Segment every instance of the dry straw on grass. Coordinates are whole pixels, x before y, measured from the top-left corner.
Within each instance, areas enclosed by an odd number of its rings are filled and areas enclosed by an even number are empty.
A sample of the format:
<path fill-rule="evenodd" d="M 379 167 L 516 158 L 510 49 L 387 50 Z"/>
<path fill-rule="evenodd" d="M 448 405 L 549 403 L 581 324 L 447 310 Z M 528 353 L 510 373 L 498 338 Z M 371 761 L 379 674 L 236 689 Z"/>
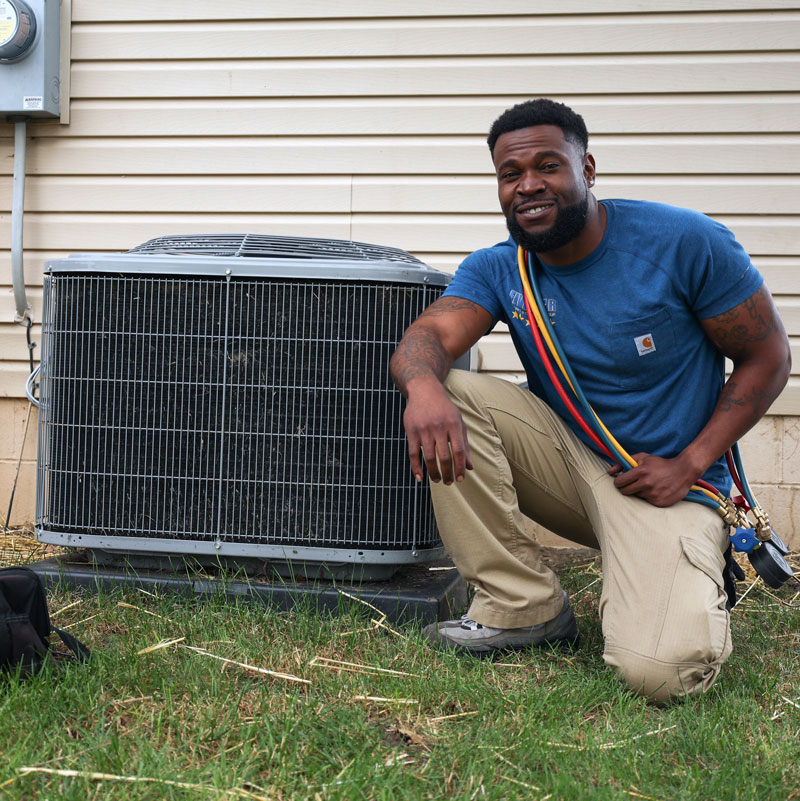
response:
<path fill-rule="evenodd" d="M 22 526 L 9 528 L 5 527 L 0 528 L 0 567 L 27 565 L 35 561 L 67 553 L 70 550 L 39 542 L 35 539 L 32 523 Z"/>
<path fill-rule="evenodd" d="M 526 789 L 537 791 L 541 791 L 542 788 L 504 775 L 498 775 L 498 778 L 502 780 L 525 788 Z M 552 797 L 552 794 L 548 794 L 538 801 L 546 801 Z"/>
<path fill-rule="evenodd" d="M 353 700 L 362 701 L 369 701 L 379 703 L 397 704 L 406 705 L 416 705 L 420 702 L 416 699 L 394 698 L 390 698 L 378 696 L 362 695 L 353 696 Z"/>
<path fill-rule="evenodd" d="M 349 662 L 316 656 L 308 663 L 310 667 L 316 667 L 347 672 L 359 673 L 369 675 L 390 675 L 420 678 L 418 674 L 411 673 L 373 666 Z"/>
<path fill-rule="evenodd" d="M 582 751 L 593 750 L 608 750 L 623 747 L 634 741 L 644 737 L 657 735 L 677 728 L 677 724 L 675 725 L 646 732 L 642 734 L 616 742 L 610 742 L 587 746 L 565 743 L 551 742 L 547 741 L 546 745 L 557 748 Z"/>
<path fill-rule="evenodd" d="M 363 633 L 375 630 L 379 628 L 385 629 L 399 638 L 407 640 L 406 636 L 397 631 L 386 623 L 387 618 L 387 614 L 371 604 L 356 596 L 337 588 L 337 592 L 341 595 L 357 602 L 379 613 L 379 617 L 371 619 L 372 626 L 341 633 L 341 636 L 348 636 L 359 633 Z"/>
<path fill-rule="evenodd" d="M 185 640 L 185 637 L 179 637 L 160 641 L 160 642 L 154 645 L 138 650 L 136 655 L 140 656 L 155 652 L 175 645 Z"/>
<path fill-rule="evenodd" d="M 458 713 L 442 716 L 428 718 L 427 723 L 434 723 L 468 717 L 473 716 L 478 714 L 478 711 L 467 711 L 465 712 Z"/>
<path fill-rule="evenodd" d="M 174 622 L 169 618 L 157 614 L 141 608 L 132 604 L 123 602 L 117 602 L 117 606 L 123 608 L 134 610 L 142 613 L 171 623 Z"/>
<path fill-rule="evenodd" d="M 645 795 L 634 790 L 622 790 L 627 794 L 635 798 L 645 799 L 645 801 L 660 801 L 652 796 Z"/>
<path fill-rule="evenodd" d="M 217 795 L 220 791 L 213 786 L 151 777 L 130 776 L 64 769 L 37 767 L 22 767 L 18 769 L 20 775 L 39 773 L 69 778 L 81 778 L 93 781 L 102 781 L 136 783 L 148 783 L 174 787 Z M 256 795 L 242 788 L 234 788 L 221 791 L 224 795 L 256 801 L 271 801 L 265 797 Z"/>
<path fill-rule="evenodd" d="M 800 704 L 799 704 L 785 696 L 780 696 L 781 700 L 777 705 L 772 716 L 770 717 L 770 721 L 776 720 L 784 716 L 787 710 L 780 710 L 780 707 L 787 704 L 793 708 L 800 709 Z"/>
<path fill-rule="evenodd" d="M 211 653 L 202 648 L 184 645 L 182 647 L 198 654 L 209 657 L 227 664 L 231 664 L 240 668 L 287 681 L 307 685 L 311 684 L 310 680 L 287 674 L 269 670 L 237 661 L 225 658 Z"/>
<path fill-rule="evenodd" d="M 95 614 L 87 617 L 69 624 L 60 627 L 66 630 L 82 624 L 94 619 L 100 616 L 100 612 Z"/>
<path fill-rule="evenodd" d="M 31 525 L 18 528 L 3 528 L 0 532 L 0 567 L 23 565 L 28 563 L 39 557 L 44 557 L 46 546 L 36 541 L 33 534 Z"/>
<path fill-rule="evenodd" d="M 68 610 L 83 603 L 83 599 L 79 599 L 61 608 L 54 612 L 50 615 L 51 619 L 56 617 Z"/>

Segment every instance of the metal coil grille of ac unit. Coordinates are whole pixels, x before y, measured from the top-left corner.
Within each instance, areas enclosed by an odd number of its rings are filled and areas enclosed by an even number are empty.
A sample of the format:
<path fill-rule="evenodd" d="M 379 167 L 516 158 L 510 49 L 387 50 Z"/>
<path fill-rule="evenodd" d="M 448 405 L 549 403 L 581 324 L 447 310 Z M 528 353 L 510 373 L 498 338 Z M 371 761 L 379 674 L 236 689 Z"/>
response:
<path fill-rule="evenodd" d="M 39 531 L 101 536 L 121 548 L 127 538 L 151 538 L 190 541 L 368 549 L 422 549 L 440 546 L 429 495 L 410 475 L 401 420 L 402 402 L 388 375 L 388 359 L 408 324 L 444 290 L 442 286 L 374 281 L 140 275 L 55 273 L 45 279 L 37 526 Z"/>

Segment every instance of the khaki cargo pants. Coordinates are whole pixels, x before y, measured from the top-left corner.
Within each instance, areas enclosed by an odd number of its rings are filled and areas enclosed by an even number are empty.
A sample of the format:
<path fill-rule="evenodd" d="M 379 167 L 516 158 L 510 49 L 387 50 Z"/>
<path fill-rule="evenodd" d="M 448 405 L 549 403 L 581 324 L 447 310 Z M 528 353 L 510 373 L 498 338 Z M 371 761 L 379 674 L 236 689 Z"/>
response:
<path fill-rule="evenodd" d="M 562 607 L 562 592 L 556 575 L 541 562 L 539 545 L 524 531 L 523 514 L 563 537 L 602 551 L 603 587 L 599 608 L 605 645 L 604 659 L 630 689 L 659 701 L 709 689 L 731 651 L 729 620 L 722 580 L 727 533 L 719 516 L 710 508 L 686 501 L 662 510 L 641 499 L 622 495 L 614 486 L 605 461 L 587 448 L 552 410 L 530 392 L 501 379 L 453 369 L 444 384 L 465 420 L 474 468 L 460 484 L 430 484 L 440 534 L 461 575 L 476 588 L 468 615 L 481 624 L 499 628 L 527 627 L 554 618 Z"/>

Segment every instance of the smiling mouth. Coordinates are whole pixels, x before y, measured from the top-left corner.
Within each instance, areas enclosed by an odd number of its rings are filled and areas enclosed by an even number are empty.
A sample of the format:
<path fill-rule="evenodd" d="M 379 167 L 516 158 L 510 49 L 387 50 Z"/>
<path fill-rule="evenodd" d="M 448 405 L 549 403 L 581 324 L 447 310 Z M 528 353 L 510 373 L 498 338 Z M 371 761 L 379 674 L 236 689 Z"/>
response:
<path fill-rule="evenodd" d="M 521 218 L 526 219 L 534 218 L 542 216 L 555 205 L 552 203 L 543 203 L 529 206 L 522 208 L 515 209 L 515 213 Z"/>

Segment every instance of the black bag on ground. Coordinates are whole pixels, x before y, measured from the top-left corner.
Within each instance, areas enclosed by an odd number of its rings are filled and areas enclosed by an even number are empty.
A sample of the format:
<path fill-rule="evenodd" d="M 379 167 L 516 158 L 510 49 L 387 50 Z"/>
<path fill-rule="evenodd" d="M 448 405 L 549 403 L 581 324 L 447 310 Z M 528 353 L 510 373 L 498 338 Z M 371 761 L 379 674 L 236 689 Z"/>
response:
<path fill-rule="evenodd" d="M 0 568 L 0 671 L 9 672 L 19 670 L 23 676 L 39 671 L 50 653 L 48 638 L 54 630 L 78 661 L 86 661 L 90 655 L 88 648 L 70 634 L 51 625 L 44 587 L 39 576 L 29 568 L 21 567 Z"/>

